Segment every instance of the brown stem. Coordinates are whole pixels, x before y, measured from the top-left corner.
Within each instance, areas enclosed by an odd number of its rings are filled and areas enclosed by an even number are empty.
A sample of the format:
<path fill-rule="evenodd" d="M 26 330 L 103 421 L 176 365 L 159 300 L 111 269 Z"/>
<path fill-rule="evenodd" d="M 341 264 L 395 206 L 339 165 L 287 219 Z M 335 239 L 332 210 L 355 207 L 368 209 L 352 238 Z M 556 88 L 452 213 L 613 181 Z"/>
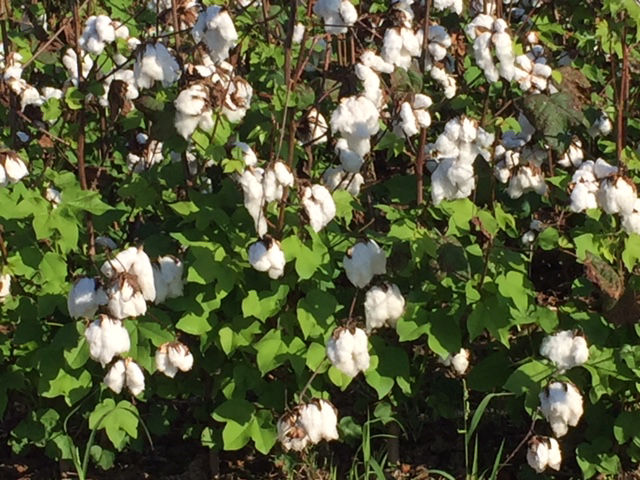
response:
<path fill-rule="evenodd" d="M 174 31 L 177 32 L 180 30 L 179 27 L 178 17 L 177 13 L 176 0 L 172 0 L 171 4 L 172 12 L 172 20 Z M 175 42 L 176 52 L 179 57 L 180 46 L 181 44 L 180 35 L 175 35 Z"/>
<path fill-rule="evenodd" d="M 426 141 L 427 132 L 425 128 L 421 128 L 420 137 L 415 168 L 417 195 L 416 199 L 417 205 L 422 205 L 424 201 L 424 149 Z M 424 77 L 425 65 L 428 53 L 428 45 L 429 27 L 431 4 L 431 0 L 427 0 L 426 5 L 426 9 L 423 24 L 423 40 L 420 69 Z"/>
<path fill-rule="evenodd" d="M 8 252 L 4 238 L 4 229 L 3 225 L 0 224 L 0 252 L 2 255 L 2 259 L 3 263 L 7 264 L 8 262 Z"/>
<path fill-rule="evenodd" d="M 14 91 L 9 88 L 9 118 L 8 118 L 11 134 L 11 144 L 15 145 L 17 137 L 18 125 L 17 116 L 17 112 L 20 111 L 19 107 L 18 98 Z M 0 25 L 5 58 L 8 58 L 10 51 L 9 37 L 7 30 L 7 23 L 10 17 L 9 8 L 6 1 L 2 0 L 0 3 Z"/>
<path fill-rule="evenodd" d="M 617 113 L 616 140 L 618 163 L 619 167 L 623 170 L 622 156 L 626 141 L 626 104 L 629 92 L 629 49 L 626 43 L 626 26 L 624 26 L 622 32 L 621 42 L 623 58 L 622 72 L 620 84 L 618 91 Z"/>

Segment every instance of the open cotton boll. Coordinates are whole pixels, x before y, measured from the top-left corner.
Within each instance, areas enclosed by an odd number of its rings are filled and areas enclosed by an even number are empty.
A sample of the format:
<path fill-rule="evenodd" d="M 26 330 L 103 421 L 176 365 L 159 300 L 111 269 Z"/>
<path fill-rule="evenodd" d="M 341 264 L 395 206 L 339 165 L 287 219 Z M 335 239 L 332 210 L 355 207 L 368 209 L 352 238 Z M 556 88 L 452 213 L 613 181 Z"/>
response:
<path fill-rule="evenodd" d="M 45 192 L 45 199 L 49 201 L 53 206 L 53 208 L 57 208 L 57 206 L 59 206 L 62 201 L 62 195 L 60 191 L 54 188 L 50 187 L 48 187 Z"/>
<path fill-rule="evenodd" d="M 327 169 L 323 175 L 323 181 L 328 189 L 332 191 L 339 189 L 345 190 L 354 196 L 359 195 L 361 187 L 364 183 L 364 179 L 360 173 L 348 173 L 341 167 L 332 167 Z"/>
<path fill-rule="evenodd" d="M 463 7 L 463 0 L 434 0 L 433 7 L 436 11 L 440 11 L 444 10 L 449 9 L 453 11 L 459 15 L 462 13 Z"/>
<path fill-rule="evenodd" d="M 249 83 L 241 77 L 236 76 L 230 84 L 227 90 L 227 95 L 222 105 L 222 112 L 231 123 L 238 123 L 244 118 L 250 106 L 253 93 L 253 89 Z"/>
<path fill-rule="evenodd" d="M 613 177 L 605 179 L 601 183 L 597 195 L 598 205 L 608 214 L 620 213 L 624 215 L 632 213 L 637 197 L 636 188 L 632 181 L 624 177 Z"/>
<path fill-rule="evenodd" d="M 127 387 L 131 393 L 135 396 L 137 396 L 144 391 L 145 385 L 145 381 L 143 372 L 139 365 L 130 358 L 125 359 L 126 373 L 126 378 L 125 382 Z"/>
<path fill-rule="evenodd" d="M 67 300 L 67 304 L 69 313 L 72 318 L 78 318 L 83 317 L 88 318 L 94 316 L 99 307 L 108 303 L 108 298 L 106 293 L 95 279 L 83 277 L 77 280 L 69 293 Z"/>
<path fill-rule="evenodd" d="M 152 266 L 153 270 L 154 284 L 156 292 L 154 303 L 157 304 L 164 302 L 167 298 L 176 298 L 182 296 L 184 283 L 183 282 L 184 264 L 177 258 L 169 255 L 158 258 Z"/>
<path fill-rule="evenodd" d="M 84 29 L 82 34 L 78 41 L 80 48 L 90 53 L 98 55 L 103 52 L 106 43 L 112 43 L 116 38 L 116 33 L 111 19 L 107 16 L 103 15 L 91 16 L 86 20 Z"/>
<path fill-rule="evenodd" d="M 506 22 L 499 18 L 494 24 L 494 29 L 496 29 L 496 25 L 500 25 L 500 31 L 492 35 L 492 41 L 495 47 L 496 55 L 499 61 L 499 72 L 500 76 L 510 82 L 515 77 L 515 56 L 513 50 L 511 36 L 506 31 Z"/>
<path fill-rule="evenodd" d="M 464 348 L 461 348 L 460 351 L 455 354 L 450 354 L 446 357 L 440 357 L 439 360 L 440 363 L 447 367 L 451 367 L 455 373 L 459 376 L 463 375 L 468 371 L 469 363 L 470 351 Z"/>
<path fill-rule="evenodd" d="M 178 370 L 185 372 L 191 370 L 194 361 L 193 356 L 186 345 L 179 342 L 169 342 L 161 345 L 156 352 L 155 357 L 155 362 L 157 370 L 163 373 L 170 378 L 174 378 Z"/>
<path fill-rule="evenodd" d="M 5 273 L 5 274 L 0 275 L 0 301 L 2 301 L 7 297 L 10 295 L 11 280 L 11 276 L 10 275 Z"/>
<path fill-rule="evenodd" d="M 263 181 L 264 171 L 260 168 L 247 168 L 242 174 L 235 176 L 236 180 L 240 185 L 243 191 L 244 197 L 244 205 L 251 217 L 253 218 L 255 227 L 259 237 L 265 236 L 267 229 L 267 224 L 263 209 L 265 203 L 265 199 L 263 185 Z"/>
<path fill-rule="evenodd" d="M 279 440 L 285 450 L 302 451 L 309 444 L 310 440 L 304 428 L 298 423 L 298 417 L 299 409 L 295 409 L 292 411 L 287 413 L 280 418 L 277 423 L 278 440 Z"/>
<path fill-rule="evenodd" d="M 293 33 L 292 36 L 292 43 L 295 44 L 299 44 L 301 43 L 303 38 L 304 38 L 305 27 L 302 23 L 298 22 L 297 22 L 294 27 Z"/>
<path fill-rule="evenodd" d="M 85 337 L 89 346 L 90 356 L 93 360 L 100 362 L 103 367 L 107 364 L 110 363 L 114 356 L 122 354 L 130 350 L 130 338 L 128 332 L 119 320 L 112 319 L 105 315 L 100 315 L 99 318 L 90 324 L 85 331 Z"/>
<path fill-rule="evenodd" d="M 9 150 L 0 151 L 0 166 L 4 171 L 4 181 L 0 183 L 6 184 L 9 183 L 16 183 L 26 176 L 29 172 L 25 164 L 21 159 L 16 152 Z"/>
<path fill-rule="evenodd" d="M 575 366 L 579 366 L 583 364 L 588 360 L 589 351 L 584 337 L 577 335 L 572 331 L 567 330 L 545 337 L 540 348 L 540 354 L 547 358 L 556 364 L 561 373 Z"/>
<path fill-rule="evenodd" d="M 117 319 L 123 319 L 129 317 L 137 317 L 146 313 L 146 301 L 137 284 L 134 277 L 127 273 L 121 273 L 113 280 L 106 293 L 109 299 L 107 308 L 111 316 Z"/>
<path fill-rule="evenodd" d="M 357 11 L 353 5 L 349 0 L 319 0 L 314 3 L 313 13 L 323 18 L 325 28 L 325 32 L 331 35 L 346 33 L 348 27 L 353 25 L 356 21 L 358 17 Z"/>
<path fill-rule="evenodd" d="M 335 151 L 338 155 L 343 169 L 349 173 L 354 173 L 359 172 L 364 162 L 364 158 L 354 151 L 350 150 L 346 139 L 341 138 L 336 141 Z"/>
<path fill-rule="evenodd" d="M 304 145 L 319 144 L 326 143 L 327 141 L 328 125 L 323 115 L 313 106 L 303 118 L 298 128 L 297 133 L 301 141 Z"/>
<path fill-rule="evenodd" d="M 350 329 L 342 327 L 338 327 L 333 333 L 327 344 L 327 355 L 332 364 L 339 370 L 346 375 L 352 378 L 356 376 L 360 371 L 365 371 L 369 368 L 370 362 L 370 357 L 368 351 L 368 338 L 364 330 L 357 328 Z"/>
<path fill-rule="evenodd" d="M 299 423 L 306 432 L 311 443 L 315 444 L 322 440 L 324 427 L 323 424 L 324 418 L 319 407 L 316 403 L 312 402 L 313 403 L 306 404 L 300 407 L 299 414 Z"/>
<path fill-rule="evenodd" d="M 409 138 L 417 134 L 419 131 L 414 113 L 409 102 L 403 102 L 399 114 L 399 119 L 395 122 L 393 132 L 396 136 Z"/>
<path fill-rule="evenodd" d="M 435 205 L 438 205 L 442 200 L 449 199 L 465 198 L 469 196 L 475 187 L 475 180 L 473 166 L 457 162 L 451 158 L 445 158 L 440 162 L 435 170 L 432 174 L 431 181 L 432 188 L 431 193 L 432 199 Z"/>
<path fill-rule="evenodd" d="M 131 247 L 120 252 L 112 259 L 107 260 L 101 267 L 101 272 L 106 276 L 110 278 L 114 277 L 119 273 L 128 273 L 136 283 L 137 288 L 144 296 L 145 300 L 152 301 L 155 299 L 155 291 L 153 275 L 153 269 L 149 258 L 141 247 Z"/>
<path fill-rule="evenodd" d="M 551 437 L 535 436 L 529 441 L 527 455 L 527 461 L 530 467 L 534 469 L 537 473 L 541 473 L 548 468 L 558 471 L 560 468 L 562 459 L 561 452 L 558 441 Z"/>
<path fill-rule="evenodd" d="M 174 102 L 176 109 L 175 125 L 176 129 L 181 136 L 188 140 L 199 125 L 204 130 L 208 130 L 212 128 L 213 124 L 212 112 L 209 97 L 210 93 L 207 87 L 199 83 L 190 85 L 187 89 L 182 90 Z"/>
<path fill-rule="evenodd" d="M 610 177 L 618 173 L 618 168 L 611 165 L 607 162 L 601 158 L 598 158 L 595 163 L 591 163 L 592 170 L 594 174 L 597 179 L 602 179 Z"/>
<path fill-rule="evenodd" d="M 455 78 L 451 75 L 449 75 L 443 67 L 436 65 L 432 65 L 429 69 L 429 73 L 432 78 L 444 88 L 444 94 L 447 99 L 452 99 L 455 95 L 457 90 L 457 86 Z"/>
<path fill-rule="evenodd" d="M 539 395 L 541 406 L 541 410 L 546 419 L 550 424 L 553 431 L 556 437 L 564 436 L 568 430 L 568 426 L 576 426 L 583 413 L 583 400 L 581 394 L 573 384 L 564 382 L 551 382 Z"/>
<path fill-rule="evenodd" d="M 571 201 L 570 206 L 571 210 L 575 212 L 582 212 L 588 209 L 592 209 L 597 208 L 598 204 L 596 194 L 598 190 L 598 185 L 589 183 L 576 183 L 571 191 L 570 198 Z"/>
<path fill-rule="evenodd" d="M 335 216 L 336 212 L 336 206 L 332 196 L 328 189 L 322 185 L 315 184 L 309 187 L 305 187 L 302 198 L 302 202 L 308 217 L 311 226 L 314 231 L 318 232 L 324 228 Z"/>
<path fill-rule="evenodd" d="M 147 88 L 151 88 L 156 81 L 160 81 L 165 88 L 177 81 L 181 74 L 180 66 L 164 44 L 158 42 L 154 44 L 147 44 L 143 50 L 141 50 L 136 59 L 134 66 L 134 74 L 137 84 L 140 89 Z"/>
<path fill-rule="evenodd" d="M 117 394 L 121 393 L 123 387 L 124 387 L 126 376 L 126 368 L 124 360 L 119 360 L 114 363 L 107 373 L 104 378 L 104 382 L 107 387 Z"/>
<path fill-rule="evenodd" d="M 369 332 L 376 328 L 380 328 L 384 326 L 395 328 L 397 320 L 404 314 L 405 300 L 396 284 L 387 283 L 380 287 L 377 286 L 372 288 L 367 292 L 364 305 L 367 331 Z"/>
<path fill-rule="evenodd" d="M 338 132 L 346 138 L 349 149 L 355 151 L 361 156 L 365 155 L 369 150 L 368 139 L 379 131 L 379 112 L 375 104 L 367 97 L 361 95 L 342 98 L 339 105 L 333 113 L 331 119 L 331 128 L 333 132 Z M 355 144 L 362 140 L 366 140 L 366 148 L 362 149 Z"/>
<path fill-rule="evenodd" d="M 229 55 L 229 50 L 235 46 L 238 39 L 238 35 L 232 20 L 227 10 L 223 7 L 214 5 L 209 7 L 199 15 L 191 33 L 196 42 L 204 42 L 208 49 L 212 60 L 216 63 L 226 60 Z"/>
<path fill-rule="evenodd" d="M 521 167 L 517 170 L 516 174 L 511 176 L 507 190 L 508 195 L 513 199 L 520 198 L 525 192 L 533 191 L 540 195 L 544 195 L 547 191 L 547 187 L 542 172 L 539 168 L 530 165 L 526 165 Z"/>
<path fill-rule="evenodd" d="M 243 154 L 242 157 L 244 161 L 246 167 L 252 167 L 256 165 L 258 161 L 257 156 L 250 146 L 246 143 L 237 141 L 232 144 L 235 147 L 240 148 Z"/>
<path fill-rule="evenodd" d="M 596 120 L 589 129 L 588 132 L 591 137 L 604 136 L 608 136 L 613 130 L 613 125 L 611 121 L 606 113 L 602 112 L 600 116 Z"/>
<path fill-rule="evenodd" d="M 563 155 L 558 161 L 558 164 L 566 168 L 573 167 L 579 167 L 584 160 L 584 151 L 582 148 L 582 143 L 579 139 L 575 139 L 571 144 L 567 150 Z"/>
<path fill-rule="evenodd" d="M 622 223 L 624 230 L 628 233 L 633 233 L 640 234 L 640 199 L 636 199 L 632 212 L 623 216 Z"/>
<path fill-rule="evenodd" d="M 347 277 L 353 285 L 359 288 L 364 288 L 372 279 L 374 275 L 386 274 L 386 256 L 382 250 L 375 241 L 370 240 L 366 242 L 359 242 L 347 251 L 343 259 L 343 263 Z"/>
<path fill-rule="evenodd" d="M 262 272 L 267 272 L 270 278 L 275 279 L 280 278 L 284 273 L 284 269 L 286 261 L 284 254 L 281 248 L 280 243 L 269 235 L 265 235 L 263 239 L 256 242 L 250 246 L 248 251 L 249 261 L 253 268 Z"/>
<path fill-rule="evenodd" d="M 392 73 L 394 70 L 394 65 L 391 63 L 385 61 L 382 57 L 378 55 L 372 50 L 367 49 L 362 52 L 360 59 L 360 63 L 363 65 L 368 67 L 377 72 L 382 73 Z"/>
<path fill-rule="evenodd" d="M 337 408 L 327 400 L 321 399 L 318 402 L 321 414 L 323 418 L 322 423 L 323 427 L 322 434 L 323 439 L 327 441 L 336 440 L 339 438 L 337 427 L 338 422 L 337 415 Z"/>

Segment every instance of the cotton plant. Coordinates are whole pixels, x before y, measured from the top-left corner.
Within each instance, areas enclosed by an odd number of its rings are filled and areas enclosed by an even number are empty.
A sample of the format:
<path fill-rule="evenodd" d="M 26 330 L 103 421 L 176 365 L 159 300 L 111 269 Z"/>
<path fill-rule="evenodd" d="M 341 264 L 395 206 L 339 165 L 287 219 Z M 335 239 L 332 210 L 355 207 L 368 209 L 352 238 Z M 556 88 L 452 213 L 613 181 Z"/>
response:
<path fill-rule="evenodd" d="M 336 206 L 330 191 L 324 185 L 314 184 L 303 188 L 302 193 L 302 204 L 308 217 L 311 228 L 316 232 L 321 231 L 335 217 L 336 211 Z"/>
<path fill-rule="evenodd" d="M 323 20 L 325 32 L 330 35 L 336 35 L 346 33 L 349 27 L 354 25 L 358 18 L 358 12 L 352 3 L 348 0 L 317 0 L 314 4 L 313 9 L 313 13 L 321 17 Z"/>
<path fill-rule="evenodd" d="M 163 87 L 168 87 L 177 81 L 181 75 L 181 70 L 175 58 L 166 46 L 160 42 L 146 44 L 138 53 L 134 66 L 134 76 L 139 89 L 151 88 L 156 82 L 160 82 Z"/>
<path fill-rule="evenodd" d="M 571 383 L 555 381 L 549 384 L 539 395 L 540 403 L 540 408 L 545 418 L 550 424 L 555 436 L 560 437 L 564 436 L 568 431 L 568 427 L 577 425 L 583 413 L 583 400 L 582 396 L 576 387 Z"/>
<path fill-rule="evenodd" d="M 85 331 L 84 335 L 89 347 L 90 357 L 94 360 L 100 362 L 103 367 L 110 363 L 115 356 L 122 355 L 130 350 L 130 338 L 128 332 L 120 320 L 110 318 L 106 315 L 99 315 L 99 318 L 92 322 Z"/>
<path fill-rule="evenodd" d="M 387 326 L 395 329 L 398 319 L 404 314 L 405 304 L 405 300 L 396 284 L 385 283 L 381 286 L 377 286 L 373 287 L 366 293 L 364 305 L 367 332 Z"/>
<path fill-rule="evenodd" d="M 508 30 L 508 26 L 505 21 L 486 14 L 479 14 L 465 27 L 465 31 L 470 39 L 473 40 L 473 55 L 478 66 L 482 69 L 487 80 L 492 83 L 498 81 L 501 77 L 508 81 L 514 80 L 515 72 L 515 57 L 512 45 L 512 40 Z M 498 67 L 494 63 L 492 51 L 493 49 L 498 60 Z"/>
<path fill-rule="evenodd" d="M 366 332 L 362 329 L 355 327 L 350 328 L 338 327 L 333 333 L 327 344 L 327 355 L 333 366 L 344 374 L 352 378 L 362 371 L 366 371 L 370 365 L 370 356 L 368 350 L 368 338 Z"/>
<path fill-rule="evenodd" d="M 323 175 L 323 181 L 325 185 L 330 191 L 339 190 L 345 190 L 354 196 L 358 196 L 360 192 L 361 188 L 364 183 L 364 177 L 359 173 L 352 173 L 346 172 L 342 166 L 331 167 L 326 170 Z"/>
<path fill-rule="evenodd" d="M 468 349 L 462 348 L 457 352 L 453 354 L 449 353 L 446 357 L 440 356 L 438 360 L 441 364 L 452 369 L 457 376 L 463 376 L 467 371 L 469 367 L 470 363 L 470 353 Z"/>
<path fill-rule="evenodd" d="M 538 473 L 542 473 L 548 468 L 556 471 L 560 470 L 562 459 L 562 455 L 558 441 L 552 437 L 539 436 L 535 435 L 529 440 L 526 458 L 528 465 Z"/>
<path fill-rule="evenodd" d="M 194 361 L 193 356 L 188 347 L 180 342 L 177 341 L 164 343 L 158 347 L 154 358 L 157 371 L 158 371 L 170 378 L 174 378 L 178 371 L 186 372 L 192 369 Z"/>
<path fill-rule="evenodd" d="M 238 40 L 238 34 L 229 13 L 224 7 L 214 5 L 209 7 L 200 14 L 191 32 L 193 37 L 196 42 L 203 42 L 206 46 L 210 56 L 216 64 L 225 60 L 229 57 L 229 52 L 236 44 Z"/>
<path fill-rule="evenodd" d="M 284 274 L 284 269 L 286 262 L 284 254 L 278 241 L 269 235 L 265 235 L 262 239 L 252 244 L 248 250 L 249 262 L 254 269 L 261 272 L 267 272 L 270 278 L 275 279 L 282 277 Z"/>
<path fill-rule="evenodd" d="M 432 169 L 431 186 L 431 194 L 434 204 L 438 205 L 441 201 L 469 197 L 475 188 L 475 177 L 474 164 L 476 157 L 481 156 L 487 161 L 492 157 L 489 149 L 494 140 L 494 136 L 478 126 L 475 121 L 466 117 L 459 117 L 451 120 L 445 125 L 444 132 L 437 138 L 435 143 L 424 146 L 431 162 L 427 165 Z"/>
<path fill-rule="evenodd" d="M 386 256 L 384 252 L 373 239 L 365 242 L 358 242 L 352 247 L 348 249 L 343 259 L 343 263 L 346 275 L 350 282 L 355 286 L 359 288 L 364 288 L 369 284 L 375 275 L 382 275 L 386 273 Z"/>
<path fill-rule="evenodd" d="M 400 106 L 400 111 L 398 117 L 394 123 L 393 132 L 396 136 L 410 138 L 414 136 L 419 132 L 421 128 L 428 128 L 431 124 L 431 117 L 428 109 L 433 103 L 429 96 L 422 94 L 415 94 L 412 102 L 406 101 L 402 102 Z"/>
<path fill-rule="evenodd" d="M 7 150 L 0 150 L 0 187 L 2 187 L 19 182 L 23 178 L 29 174 L 28 168 L 24 162 L 15 151 Z"/>
<path fill-rule="evenodd" d="M 148 135 L 144 133 L 138 133 L 135 138 L 134 142 L 132 142 L 131 147 L 126 159 L 128 167 L 135 173 L 140 173 L 160 163 L 164 160 L 163 149 L 163 143 L 154 139 L 150 139 Z"/>
<path fill-rule="evenodd" d="M 67 305 L 69 313 L 72 318 L 89 318 L 94 316 L 100 307 L 108 304 L 109 300 L 106 292 L 97 280 L 93 278 L 83 277 L 75 281 L 68 295 L 67 301 Z"/>
<path fill-rule="evenodd" d="M 330 441 L 338 439 L 337 422 L 337 410 L 329 401 L 322 399 L 313 399 L 310 403 L 299 405 L 283 415 L 277 422 L 278 439 L 285 450 L 302 451 L 309 445 L 316 444 L 323 440 Z"/>
<path fill-rule="evenodd" d="M 154 303 L 159 304 L 168 299 L 181 297 L 183 295 L 184 281 L 183 277 L 184 273 L 184 263 L 178 258 L 171 255 L 166 255 L 158 258 L 152 264 L 155 293 Z"/>
<path fill-rule="evenodd" d="M 589 351 L 587 343 L 584 337 L 575 333 L 574 331 L 566 330 L 545 337 L 542 342 L 540 349 L 540 354 L 553 362 L 561 373 L 576 366 L 583 365 L 588 359 L 589 355 Z"/>
<path fill-rule="evenodd" d="M 125 385 L 132 395 L 137 396 L 141 394 L 145 388 L 145 381 L 144 374 L 140 366 L 135 362 L 129 357 L 115 362 L 108 371 L 104 378 L 105 385 L 118 395 Z"/>

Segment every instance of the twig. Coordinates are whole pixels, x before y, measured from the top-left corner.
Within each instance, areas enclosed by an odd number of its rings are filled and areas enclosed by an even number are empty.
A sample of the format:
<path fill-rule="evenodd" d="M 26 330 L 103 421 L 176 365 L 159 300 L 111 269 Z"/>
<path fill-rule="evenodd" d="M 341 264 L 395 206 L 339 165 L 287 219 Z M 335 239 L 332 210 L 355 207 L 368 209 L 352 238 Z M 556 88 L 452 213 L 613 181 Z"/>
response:
<path fill-rule="evenodd" d="M 424 201 L 424 149 L 426 141 L 426 137 L 427 133 L 426 128 L 422 127 L 421 131 L 415 167 L 417 195 L 416 199 L 417 205 L 422 205 Z M 424 75 L 425 65 L 428 53 L 428 47 L 429 25 L 431 5 L 431 0 L 426 0 L 426 9 L 423 24 L 423 39 L 421 61 L 420 68 L 423 75 Z"/>
<path fill-rule="evenodd" d="M 618 91 L 617 114 L 616 141 L 618 164 L 619 168 L 624 169 L 625 167 L 622 161 L 622 156 L 626 141 L 626 105 L 629 92 L 629 49 L 626 40 L 626 25 L 622 28 L 621 45 L 623 57 L 621 80 Z M 622 21 L 625 22 L 624 15 Z"/>

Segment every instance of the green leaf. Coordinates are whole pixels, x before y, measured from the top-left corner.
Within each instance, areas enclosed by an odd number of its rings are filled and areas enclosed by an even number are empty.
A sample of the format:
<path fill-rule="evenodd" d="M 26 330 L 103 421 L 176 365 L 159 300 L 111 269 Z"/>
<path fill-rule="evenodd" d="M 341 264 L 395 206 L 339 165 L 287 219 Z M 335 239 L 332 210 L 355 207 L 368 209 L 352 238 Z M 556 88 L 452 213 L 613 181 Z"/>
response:
<path fill-rule="evenodd" d="M 313 289 L 306 294 L 298 303 L 297 310 L 297 316 L 304 338 L 313 337 L 322 337 L 329 327 L 333 320 L 333 315 L 338 309 L 338 303 L 334 296 L 328 293 L 318 289 Z"/>
<path fill-rule="evenodd" d="M 264 374 L 282 364 L 286 359 L 285 355 L 288 351 L 287 345 L 282 340 L 280 330 L 272 329 L 255 345 L 257 352 L 257 365 L 261 373 Z"/>
<path fill-rule="evenodd" d="M 122 450 L 127 443 L 127 437 L 137 438 L 138 414 L 136 407 L 126 400 L 121 400 L 117 405 L 112 398 L 107 398 L 95 407 L 89 418 L 89 428 L 92 430 L 99 430 L 104 429 L 108 437 L 116 449 Z"/>
<path fill-rule="evenodd" d="M 264 455 L 268 454 L 275 444 L 278 437 L 277 431 L 274 427 L 274 423 L 271 413 L 265 410 L 259 410 L 251 425 L 251 437 L 257 450 Z"/>
<path fill-rule="evenodd" d="M 279 312 L 286 302 L 287 296 L 289 292 L 289 286 L 280 283 L 274 291 L 268 292 L 261 292 L 260 294 L 254 290 L 250 290 L 242 302 L 242 312 L 245 318 L 253 316 L 264 322 L 265 321 Z"/>
<path fill-rule="evenodd" d="M 502 296 L 506 297 L 511 299 L 519 311 L 523 313 L 527 311 L 529 300 L 529 288 L 528 283 L 524 274 L 517 271 L 510 271 L 505 275 L 501 275 L 497 277 L 495 281 L 498 286 L 498 290 Z"/>

